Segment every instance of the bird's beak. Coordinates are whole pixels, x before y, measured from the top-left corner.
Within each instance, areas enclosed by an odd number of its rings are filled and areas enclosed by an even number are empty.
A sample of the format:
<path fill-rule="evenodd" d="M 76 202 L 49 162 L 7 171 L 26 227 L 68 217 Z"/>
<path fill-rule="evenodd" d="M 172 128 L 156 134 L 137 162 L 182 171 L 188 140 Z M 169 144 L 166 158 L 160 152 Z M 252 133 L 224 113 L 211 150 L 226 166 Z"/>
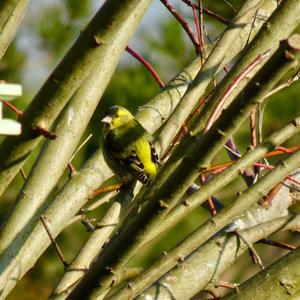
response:
<path fill-rule="evenodd" d="M 112 117 L 110 116 L 105 116 L 101 121 L 102 123 L 111 124 L 112 120 Z"/>

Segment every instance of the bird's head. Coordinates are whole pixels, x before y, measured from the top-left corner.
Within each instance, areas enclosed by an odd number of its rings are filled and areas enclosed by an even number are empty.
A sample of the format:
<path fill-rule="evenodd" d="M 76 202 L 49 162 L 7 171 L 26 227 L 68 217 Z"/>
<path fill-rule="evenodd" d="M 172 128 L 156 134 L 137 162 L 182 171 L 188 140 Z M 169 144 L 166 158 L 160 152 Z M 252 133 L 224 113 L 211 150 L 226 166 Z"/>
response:
<path fill-rule="evenodd" d="M 106 126 L 110 129 L 114 129 L 124 125 L 125 124 L 135 118 L 133 116 L 126 108 L 119 106 L 111 106 L 107 111 L 104 118 L 101 121 L 101 122 L 106 124 Z"/>

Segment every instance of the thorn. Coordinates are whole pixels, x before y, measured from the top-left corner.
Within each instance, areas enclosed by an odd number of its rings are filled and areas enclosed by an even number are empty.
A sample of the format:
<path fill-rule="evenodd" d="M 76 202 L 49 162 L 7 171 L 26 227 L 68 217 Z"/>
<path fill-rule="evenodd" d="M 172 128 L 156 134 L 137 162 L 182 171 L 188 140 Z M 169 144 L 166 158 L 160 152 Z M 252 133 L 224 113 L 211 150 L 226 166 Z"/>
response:
<path fill-rule="evenodd" d="M 25 182 L 27 178 L 27 177 L 25 173 L 23 168 L 20 168 L 20 172 L 22 177 L 24 180 Z"/>
<path fill-rule="evenodd" d="M 101 38 L 103 37 L 100 37 L 96 35 L 95 34 L 94 39 L 95 43 L 99 46 L 105 44 L 105 41 Z"/>
<path fill-rule="evenodd" d="M 183 255 L 179 255 L 180 256 L 177 256 L 176 260 L 178 260 L 176 261 L 180 263 L 184 262 L 184 256 Z"/>
<path fill-rule="evenodd" d="M 164 208 L 166 209 L 170 206 L 162 200 L 159 200 L 159 204 L 161 208 Z"/>
<path fill-rule="evenodd" d="M 38 134 L 43 136 L 48 139 L 53 140 L 58 136 L 54 133 L 48 130 L 37 125 L 38 126 L 34 126 L 34 129 Z"/>
<path fill-rule="evenodd" d="M 74 177 L 77 173 L 77 172 L 75 168 L 71 162 L 68 162 L 68 167 L 70 172 L 69 175 L 70 178 Z"/>

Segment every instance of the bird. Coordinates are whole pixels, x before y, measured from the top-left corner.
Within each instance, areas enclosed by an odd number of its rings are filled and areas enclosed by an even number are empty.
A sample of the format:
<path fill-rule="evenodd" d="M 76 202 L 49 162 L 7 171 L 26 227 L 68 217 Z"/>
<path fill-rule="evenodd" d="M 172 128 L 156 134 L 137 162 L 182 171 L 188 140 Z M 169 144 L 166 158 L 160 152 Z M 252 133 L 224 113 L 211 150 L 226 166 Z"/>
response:
<path fill-rule="evenodd" d="M 105 116 L 101 121 L 104 125 L 102 139 L 102 150 L 104 158 L 107 164 L 120 181 L 126 185 L 136 179 L 145 185 L 149 185 L 155 177 L 158 171 L 160 164 L 157 153 L 151 142 L 152 138 L 150 134 L 145 129 L 126 108 L 117 105 L 109 108 L 105 114 Z"/>

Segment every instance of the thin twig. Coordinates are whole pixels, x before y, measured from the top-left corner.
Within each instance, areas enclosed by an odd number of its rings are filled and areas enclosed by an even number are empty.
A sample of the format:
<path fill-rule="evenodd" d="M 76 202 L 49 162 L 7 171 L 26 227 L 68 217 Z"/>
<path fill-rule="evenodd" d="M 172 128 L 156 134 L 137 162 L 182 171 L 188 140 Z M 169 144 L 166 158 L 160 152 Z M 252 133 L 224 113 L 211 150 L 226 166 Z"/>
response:
<path fill-rule="evenodd" d="M 207 169 L 201 171 L 201 174 L 205 174 L 215 172 L 219 172 L 223 171 L 230 166 L 236 162 L 234 161 L 230 161 L 228 162 L 212 166 Z M 272 157 L 284 154 L 288 153 L 287 152 L 277 148 L 277 150 L 272 151 L 266 154 L 266 158 Z M 300 145 L 299 145 L 287 148 L 290 154 L 300 149 Z"/>
<path fill-rule="evenodd" d="M 271 54 L 271 53 L 270 49 L 262 54 L 258 55 L 254 60 L 253 62 L 249 64 L 243 72 L 237 77 L 235 79 L 229 86 L 219 101 L 218 104 L 214 110 L 209 118 L 205 127 L 204 132 L 205 133 L 209 130 L 220 113 L 220 112 L 229 96 L 234 90 L 241 81 L 259 64 L 264 60 Z"/>
<path fill-rule="evenodd" d="M 265 96 L 266 98 L 269 97 L 274 94 L 283 89 L 288 87 L 292 84 L 299 80 L 300 78 L 300 69 L 293 77 L 286 82 L 281 84 L 280 85 L 273 89 Z"/>
<path fill-rule="evenodd" d="M 122 187 L 123 184 L 121 183 L 116 183 L 118 184 L 110 185 L 111 186 L 102 187 L 98 189 L 94 190 L 91 196 L 91 198 L 93 198 L 99 195 L 100 194 L 107 192 L 118 190 Z"/>
<path fill-rule="evenodd" d="M 9 102 L 4 100 L 1 101 L 12 110 L 18 115 L 21 116 L 23 115 L 23 111 L 21 110 L 20 110 L 13 105 Z"/>
<path fill-rule="evenodd" d="M 40 219 L 51 241 L 54 246 L 56 252 L 59 258 L 63 264 L 65 268 L 69 265 L 68 264 L 64 258 L 61 250 L 60 249 L 58 244 L 55 239 L 52 235 L 50 230 L 47 224 L 46 223 L 45 217 L 42 214 L 40 218 Z"/>
<path fill-rule="evenodd" d="M 180 23 L 187 34 L 192 42 L 195 48 L 197 53 L 200 53 L 199 44 L 189 24 L 188 23 L 167 0 L 160 0 L 161 2 L 170 12 L 178 21 Z"/>
<path fill-rule="evenodd" d="M 257 242 L 260 243 L 261 243 L 269 245 L 291 251 L 296 249 L 297 247 L 293 245 L 286 243 L 281 242 L 268 239 L 262 239 Z"/>
<path fill-rule="evenodd" d="M 201 31 L 201 27 L 200 29 L 199 23 L 200 19 L 198 20 L 195 7 L 192 4 L 191 6 L 196 29 L 197 30 L 198 42 L 199 46 L 198 51 L 199 51 L 201 67 L 203 64 L 203 41 L 201 37 L 202 36 Z M 192 0 L 189 1 L 192 3 Z M 199 12 L 201 11 L 200 9 Z"/>
<path fill-rule="evenodd" d="M 264 266 L 261 259 L 259 255 L 256 251 L 252 244 L 247 240 L 241 232 L 242 231 L 236 230 L 235 232 L 240 239 L 246 244 L 254 258 L 256 262 L 261 268 L 262 269 L 264 269 Z"/>
<path fill-rule="evenodd" d="M 93 135 L 94 134 L 90 134 L 81 144 L 73 154 L 71 158 L 70 157 L 70 162 L 72 161 L 77 154 L 90 139 Z"/>
<path fill-rule="evenodd" d="M 165 83 L 162 80 L 158 74 L 150 64 L 148 61 L 147 61 L 137 53 L 128 46 L 127 46 L 125 50 L 139 61 L 147 68 L 150 73 L 154 78 L 157 82 L 159 84 L 160 88 L 164 88 L 165 87 Z"/>
<path fill-rule="evenodd" d="M 203 7 L 202 9 L 204 14 L 205 14 L 217 20 L 226 25 L 228 25 L 232 22 L 231 21 L 220 15 L 208 9 Z M 190 0 L 182 0 L 183 2 L 189 6 L 193 6 L 197 9 L 199 9 L 199 6 L 196 4 L 192 2 L 192 5 Z"/>
<path fill-rule="evenodd" d="M 238 287 L 240 285 L 237 283 L 231 283 L 223 281 L 219 280 L 221 281 L 217 281 L 216 284 L 217 287 L 222 287 L 230 289 L 234 289 Z"/>
<path fill-rule="evenodd" d="M 264 208 L 268 208 L 272 202 L 272 201 L 277 194 L 280 190 L 282 185 L 280 184 L 282 183 L 279 183 L 273 187 L 266 197 L 263 198 L 263 202 L 262 204 Z"/>
<path fill-rule="evenodd" d="M 89 141 L 93 134 L 90 134 L 81 144 L 73 154 L 70 159 L 67 165 L 68 165 L 68 167 L 70 171 L 70 177 L 72 177 L 77 174 L 77 173 L 76 169 L 72 163 L 72 161 L 74 158 L 87 142 Z"/>

